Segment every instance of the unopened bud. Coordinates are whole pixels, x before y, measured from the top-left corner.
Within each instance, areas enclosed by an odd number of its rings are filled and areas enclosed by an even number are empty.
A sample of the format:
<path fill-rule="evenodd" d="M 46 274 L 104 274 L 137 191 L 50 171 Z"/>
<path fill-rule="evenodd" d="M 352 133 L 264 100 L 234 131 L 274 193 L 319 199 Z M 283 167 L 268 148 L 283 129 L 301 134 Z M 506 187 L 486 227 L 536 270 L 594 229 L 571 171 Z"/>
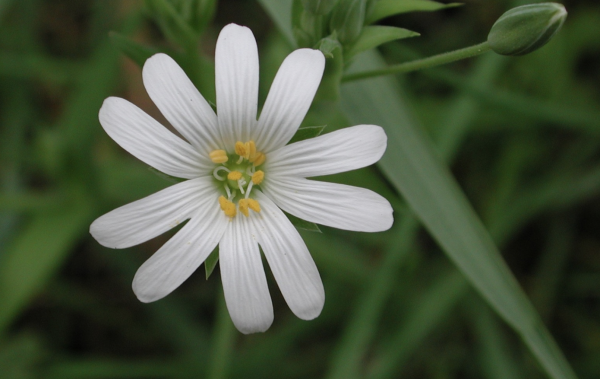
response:
<path fill-rule="evenodd" d="M 554 35 L 558 32 L 565 20 L 568 13 L 562 4 L 554 3 L 537 3 L 513 8 L 502 15 L 493 26 L 488 36 L 488 42 L 492 50 L 498 54 L 515 56 L 524 55 L 534 51 L 541 47 L 551 40 Z"/>

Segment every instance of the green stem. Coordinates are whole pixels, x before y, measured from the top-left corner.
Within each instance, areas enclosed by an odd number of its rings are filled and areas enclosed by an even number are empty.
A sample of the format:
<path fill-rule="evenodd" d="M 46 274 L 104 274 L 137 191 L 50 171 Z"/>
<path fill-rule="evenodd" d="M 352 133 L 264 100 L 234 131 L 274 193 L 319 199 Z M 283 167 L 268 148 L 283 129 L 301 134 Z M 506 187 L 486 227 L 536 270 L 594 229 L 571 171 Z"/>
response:
<path fill-rule="evenodd" d="M 367 71 L 347 75 L 342 78 L 342 82 L 348 82 L 373 77 L 399 73 L 405 73 L 449 63 L 479 55 L 491 50 L 487 41 L 476 45 L 453 51 L 429 57 L 391 66 L 379 70 Z"/>
<path fill-rule="evenodd" d="M 226 379 L 228 371 L 227 368 L 230 366 L 236 334 L 236 330 L 230 318 L 225 301 L 224 296 L 220 296 L 218 303 L 217 318 L 213 338 L 212 345 L 214 349 L 207 377 L 210 379 Z"/>

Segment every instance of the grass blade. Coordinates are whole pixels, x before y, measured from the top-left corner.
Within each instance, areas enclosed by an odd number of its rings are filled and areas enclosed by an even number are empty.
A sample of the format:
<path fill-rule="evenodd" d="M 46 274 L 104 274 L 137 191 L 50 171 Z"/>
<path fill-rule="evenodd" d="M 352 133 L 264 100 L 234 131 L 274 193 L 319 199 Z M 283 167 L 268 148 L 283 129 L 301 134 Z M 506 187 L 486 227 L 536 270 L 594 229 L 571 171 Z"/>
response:
<path fill-rule="evenodd" d="M 345 86 L 342 92 L 342 106 L 352 123 L 375 123 L 385 128 L 388 136 L 388 146 L 392 146 L 380 161 L 380 166 L 390 181 L 405 198 L 415 213 L 450 258 L 502 318 L 519 333 L 547 372 L 553 378 L 576 378 L 574 373 L 505 263 L 496 247 L 463 193 L 447 169 L 436 156 L 433 148 L 410 117 L 399 91 L 388 79 L 378 78 L 373 80 L 351 83 Z M 381 59 L 374 53 L 366 53 L 354 63 L 357 70 L 371 70 L 382 67 Z"/>

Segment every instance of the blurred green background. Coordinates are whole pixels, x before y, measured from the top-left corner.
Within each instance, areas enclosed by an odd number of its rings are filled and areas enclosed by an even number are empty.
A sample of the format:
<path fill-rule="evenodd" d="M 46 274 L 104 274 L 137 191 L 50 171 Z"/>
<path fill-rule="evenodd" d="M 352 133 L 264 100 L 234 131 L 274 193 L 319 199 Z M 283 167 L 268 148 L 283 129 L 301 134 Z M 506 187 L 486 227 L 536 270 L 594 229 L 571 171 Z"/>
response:
<path fill-rule="evenodd" d="M 377 166 L 328 178 L 372 189 L 387 197 L 394 207 L 396 224 L 388 233 L 350 233 L 322 227 L 323 233 L 301 232 L 325 281 L 326 301 L 322 316 L 310 322 L 298 320 L 285 304 L 272 277 L 268 274 L 276 321 L 267 333 L 245 336 L 237 332 L 222 307 L 222 289 L 217 269 L 207 281 L 202 268 L 169 297 L 152 304 L 140 304 L 130 288 L 135 269 L 173 234 L 175 230 L 132 249 L 112 250 L 100 246 L 88 233 L 89 223 L 106 212 L 172 184 L 118 147 L 103 131 L 96 117 L 103 99 L 109 96 L 124 97 L 166 124 L 142 87 L 141 68 L 117 49 L 110 31 L 178 57 L 182 50 L 165 37 L 142 0 L 0 0 L 0 377 L 5 378 L 475 378 L 545 378 L 545 373 L 518 337 L 483 301 L 426 232 L 411 218 L 408 206 Z M 600 377 L 600 37 L 600 4 L 591 0 L 564 0 L 569 16 L 560 34 L 544 48 L 526 57 L 506 58 L 491 54 L 422 72 L 385 77 L 403 93 L 402 111 L 431 139 L 490 232 L 516 277 L 580 378 Z M 515 2 L 467 0 L 465 6 L 431 13 L 412 13 L 383 19 L 380 24 L 404 27 L 421 33 L 420 37 L 385 44 L 378 50 L 390 65 L 483 42 L 493 22 Z M 279 65 L 291 49 L 259 2 L 244 0 L 220 0 L 196 47 L 203 55 L 200 61 L 179 60 L 204 95 L 214 103 L 214 46 L 219 30 L 231 21 L 253 29 L 261 56 L 261 105 Z M 316 101 L 303 125 L 327 125 L 325 132 L 354 124 L 338 101 Z"/>

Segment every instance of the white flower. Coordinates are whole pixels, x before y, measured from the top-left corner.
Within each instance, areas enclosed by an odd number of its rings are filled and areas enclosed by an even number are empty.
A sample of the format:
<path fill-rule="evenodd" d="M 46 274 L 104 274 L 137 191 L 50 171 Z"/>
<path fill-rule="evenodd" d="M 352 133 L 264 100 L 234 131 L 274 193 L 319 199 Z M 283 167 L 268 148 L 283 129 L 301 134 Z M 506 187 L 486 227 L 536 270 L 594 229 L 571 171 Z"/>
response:
<path fill-rule="evenodd" d="M 308 110 L 322 77 L 325 62 L 321 52 L 309 49 L 297 49 L 285 59 L 274 80 L 262 111 L 257 122 L 258 54 L 254 36 L 248 28 L 230 24 L 221 31 L 216 46 L 216 88 L 218 116 L 176 63 L 168 55 L 158 54 L 148 59 L 143 68 L 144 84 L 151 98 L 168 121 L 187 141 L 176 136 L 130 102 L 119 98 L 107 98 L 99 112 L 100 122 L 110 137 L 135 157 L 166 174 L 188 180 L 107 213 L 92 223 L 89 231 L 102 245 L 113 248 L 126 248 L 149 240 L 189 219 L 186 225 L 139 268 L 133 280 L 133 291 L 142 302 L 151 302 L 163 298 L 184 282 L 205 260 L 218 244 L 221 275 L 227 307 L 235 325 L 243 333 L 266 331 L 273 321 L 273 310 L 259 249 L 260 245 L 287 304 L 299 318 L 309 320 L 318 316 L 324 304 L 324 289 L 315 264 L 298 232 L 280 209 L 307 221 L 349 230 L 372 232 L 387 230 L 393 222 L 391 205 L 384 198 L 366 189 L 305 179 L 356 169 L 376 163 L 385 151 L 387 138 L 382 128 L 372 125 L 359 125 L 288 145 Z"/>

